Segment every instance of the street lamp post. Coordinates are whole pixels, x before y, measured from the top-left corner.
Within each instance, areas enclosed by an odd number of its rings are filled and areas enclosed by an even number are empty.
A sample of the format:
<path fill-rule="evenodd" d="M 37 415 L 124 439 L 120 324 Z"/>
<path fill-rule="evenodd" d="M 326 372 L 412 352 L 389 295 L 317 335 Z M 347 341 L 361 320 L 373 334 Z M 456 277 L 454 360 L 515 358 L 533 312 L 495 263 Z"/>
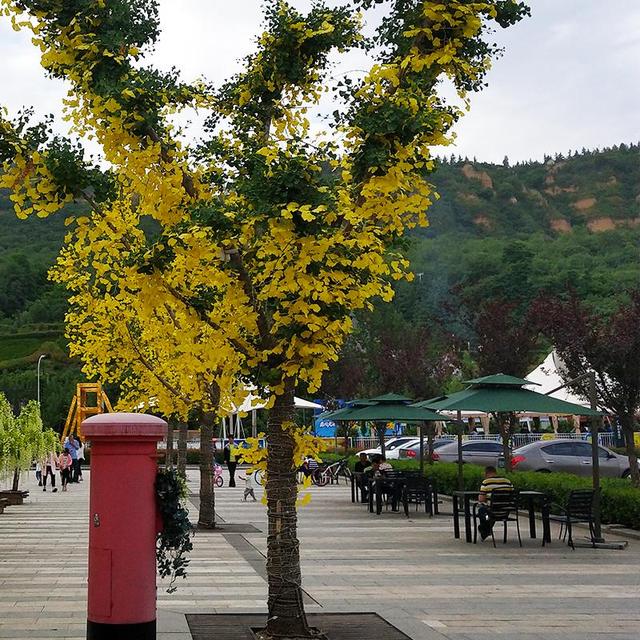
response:
<path fill-rule="evenodd" d="M 40 412 L 40 401 L 41 397 L 40 390 L 40 372 L 41 362 L 46 356 L 46 354 L 42 354 L 41 356 L 40 354 L 37 364 L 37 399 L 39 410 Z"/>

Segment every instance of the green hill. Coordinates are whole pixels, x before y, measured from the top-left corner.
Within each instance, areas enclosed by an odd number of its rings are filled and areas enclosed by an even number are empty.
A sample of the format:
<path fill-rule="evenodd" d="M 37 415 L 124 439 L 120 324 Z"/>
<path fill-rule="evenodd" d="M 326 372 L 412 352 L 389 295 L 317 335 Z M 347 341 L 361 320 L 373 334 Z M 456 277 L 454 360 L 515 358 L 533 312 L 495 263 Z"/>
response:
<path fill-rule="evenodd" d="M 432 233 L 459 232 L 483 237 L 505 235 L 510 237 L 539 232 L 552 235 L 566 233 L 583 228 L 596 232 L 618 229 L 635 228 L 640 225 L 640 151 L 637 145 L 621 145 L 615 148 L 563 157 L 549 158 L 543 162 L 530 162 L 509 166 L 507 161 L 501 166 L 451 158 L 442 162 L 433 180 L 442 198 L 431 210 Z"/>

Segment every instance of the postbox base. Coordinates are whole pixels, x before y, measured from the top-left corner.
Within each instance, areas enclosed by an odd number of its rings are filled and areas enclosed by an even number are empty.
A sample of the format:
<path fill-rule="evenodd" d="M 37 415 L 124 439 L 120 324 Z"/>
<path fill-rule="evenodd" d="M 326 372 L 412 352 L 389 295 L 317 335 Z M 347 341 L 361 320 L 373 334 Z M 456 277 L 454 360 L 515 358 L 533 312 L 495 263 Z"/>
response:
<path fill-rule="evenodd" d="M 98 623 L 87 620 L 87 640 L 156 640 L 156 620 L 144 623 L 128 624 L 116 624 Z"/>

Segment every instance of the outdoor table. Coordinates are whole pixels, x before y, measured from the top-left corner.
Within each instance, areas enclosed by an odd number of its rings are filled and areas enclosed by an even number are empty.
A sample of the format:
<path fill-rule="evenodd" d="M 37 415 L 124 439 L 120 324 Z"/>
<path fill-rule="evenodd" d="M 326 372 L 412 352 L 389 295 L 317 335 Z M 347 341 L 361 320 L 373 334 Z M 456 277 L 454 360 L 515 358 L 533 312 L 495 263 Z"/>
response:
<path fill-rule="evenodd" d="M 391 478 L 381 475 L 379 476 L 373 476 L 368 479 L 369 511 L 373 514 L 374 510 L 374 493 L 376 502 L 375 511 L 376 515 L 380 515 L 382 511 L 382 485 L 392 485 L 392 489 L 395 493 L 404 482 L 404 479 L 400 477 L 395 477 Z M 408 517 L 408 511 L 405 504 L 405 512 Z M 398 494 L 398 503 L 400 498 Z"/>
<path fill-rule="evenodd" d="M 520 491 L 517 496 L 523 499 L 528 510 L 529 517 L 530 537 L 535 540 L 536 536 L 536 521 L 534 508 L 536 501 L 540 503 L 541 512 L 543 527 L 543 547 L 547 542 L 551 543 L 550 521 L 549 517 L 550 513 L 550 498 L 548 494 L 538 491 Z"/>
<path fill-rule="evenodd" d="M 471 499 L 478 496 L 479 492 L 478 490 L 474 491 L 454 491 L 452 496 L 453 502 L 454 537 L 459 540 L 460 536 L 459 517 L 459 499 L 463 501 L 464 508 L 465 530 L 466 542 L 471 544 L 472 540 L 471 513 Z"/>

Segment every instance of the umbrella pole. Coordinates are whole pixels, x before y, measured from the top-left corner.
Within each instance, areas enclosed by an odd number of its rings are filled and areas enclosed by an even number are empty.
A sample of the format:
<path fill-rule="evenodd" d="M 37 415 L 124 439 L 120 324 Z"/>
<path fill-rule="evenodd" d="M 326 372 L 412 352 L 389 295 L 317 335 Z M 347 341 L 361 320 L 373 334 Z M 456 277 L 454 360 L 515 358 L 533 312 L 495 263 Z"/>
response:
<path fill-rule="evenodd" d="M 419 427 L 420 447 L 420 472 L 423 473 L 424 471 L 424 442 L 423 423 L 420 423 L 418 429 Z"/>
<path fill-rule="evenodd" d="M 458 489 L 463 492 L 464 489 L 463 467 L 462 452 L 462 421 L 461 410 L 457 410 L 457 433 L 458 455 Z"/>
<path fill-rule="evenodd" d="M 593 510 L 594 524 L 594 536 L 596 542 L 605 542 L 602 537 L 601 526 L 600 484 L 599 454 L 598 445 L 598 430 L 600 418 L 596 416 L 591 416 L 590 424 L 592 447 L 592 479 L 594 494 Z M 592 410 L 597 410 L 597 397 L 595 376 L 595 372 L 590 372 L 589 381 L 589 399 Z"/>

